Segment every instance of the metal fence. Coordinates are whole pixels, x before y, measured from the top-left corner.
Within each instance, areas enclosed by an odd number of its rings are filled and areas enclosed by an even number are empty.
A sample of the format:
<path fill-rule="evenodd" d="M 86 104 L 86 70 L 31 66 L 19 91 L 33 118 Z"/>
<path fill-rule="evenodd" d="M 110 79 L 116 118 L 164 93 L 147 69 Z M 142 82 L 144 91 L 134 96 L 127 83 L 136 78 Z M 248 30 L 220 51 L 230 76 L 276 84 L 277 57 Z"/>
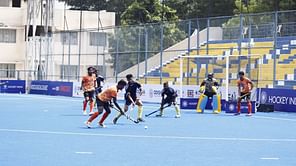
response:
<path fill-rule="evenodd" d="M 148 24 L 136 26 L 108 27 L 99 27 L 96 29 L 85 29 L 57 31 L 52 34 L 50 47 L 51 51 L 44 53 L 39 57 L 45 57 L 44 63 L 40 63 L 31 69 L 17 70 L 11 79 L 21 79 L 29 75 L 31 79 L 71 81 L 80 81 L 88 66 L 96 66 L 99 70 L 99 74 L 103 75 L 108 81 L 113 82 L 125 77 L 126 73 L 132 73 L 139 79 L 146 83 L 153 79 L 158 83 L 161 83 L 169 78 L 176 80 L 177 76 L 172 77 L 164 72 L 162 69 L 179 56 L 191 54 L 210 55 L 222 55 L 226 52 L 230 52 L 237 51 L 237 55 L 248 54 L 271 54 L 271 59 L 267 59 L 270 66 L 269 72 L 272 72 L 272 77 L 262 78 L 262 81 L 271 81 L 274 86 L 278 84 L 278 80 L 295 82 L 296 72 L 289 68 L 289 79 L 287 75 L 281 76 L 283 69 L 277 64 L 287 59 L 287 67 L 296 68 L 290 64 L 295 64 L 293 57 L 295 54 L 296 46 L 294 42 L 296 34 L 296 11 L 281 11 L 277 12 L 249 14 L 242 14 L 234 16 L 203 18 L 198 18 L 176 22 L 166 22 L 154 24 Z M 184 76 L 189 76 L 192 71 L 184 70 Z M 201 78 L 205 77 L 206 73 L 197 77 Z M 51 59 L 50 65 L 46 60 Z M 281 58 L 283 53 L 286 58 Z M 238 66 L 236 70 L 242 70 Z M 1 74 L 0 78 L 6 78 Z M 285 52 L 280 50 L 289 50 Z M 290 75 L 294 74 L 294 78 Z"/>

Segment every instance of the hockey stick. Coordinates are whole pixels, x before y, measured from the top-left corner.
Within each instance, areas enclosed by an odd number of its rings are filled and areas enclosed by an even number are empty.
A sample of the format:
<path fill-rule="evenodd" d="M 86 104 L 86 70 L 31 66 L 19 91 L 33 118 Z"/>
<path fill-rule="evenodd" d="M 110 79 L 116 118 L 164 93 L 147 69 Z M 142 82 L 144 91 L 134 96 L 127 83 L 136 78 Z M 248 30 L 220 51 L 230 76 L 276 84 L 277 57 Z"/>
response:
<path fill-rule="evenodd" d="M 129 114 L 130 116 L 132 111 L 133 111 L 136 104 L 135 103 L 130 95 L 128 95 L 128 97 L 132 103 L 133 105 L 129 112 Z"/>
<path fill-rule="evenodd" d="M 139 123 L 139 121 L 135 120 L 131 117 L 128 115 L 127 115 L 118 109 L 114 107 L 110 107 L 114 109 L 118 112 L 125 116 L 128 120 L 133 121 L 135 123 Z M 122 113 L 123 113 L 124 114 L 122 114 Z"/>
<path fill-rule="evenodd" d="M 160 109 L 160 108 L 150 113 L 145 115 L 145 117 L 147 117 L 161 110 Z M 163 109 L 171 106 L 172 105 L 168 105 L 164 107 L 163 108 Z"/>
<path fill-rule="evenodd" d="M 246 96 L 251 94 L 251 92 L 249 92 L 241 96 L 239 96 L 240 99 L 244 98 Z"/>

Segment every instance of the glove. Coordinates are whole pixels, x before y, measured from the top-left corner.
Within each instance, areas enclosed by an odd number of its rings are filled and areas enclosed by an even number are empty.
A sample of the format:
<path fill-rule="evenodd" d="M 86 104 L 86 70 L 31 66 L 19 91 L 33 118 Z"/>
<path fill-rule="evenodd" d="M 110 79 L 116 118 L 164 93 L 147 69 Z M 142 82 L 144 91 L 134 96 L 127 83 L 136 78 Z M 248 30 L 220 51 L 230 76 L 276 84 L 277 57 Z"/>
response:
<path fill-rule="evenodd" d="M 204 93 L 205 89 L 205 86 L 201 86 L 199 90 L 200 93 Z"/>

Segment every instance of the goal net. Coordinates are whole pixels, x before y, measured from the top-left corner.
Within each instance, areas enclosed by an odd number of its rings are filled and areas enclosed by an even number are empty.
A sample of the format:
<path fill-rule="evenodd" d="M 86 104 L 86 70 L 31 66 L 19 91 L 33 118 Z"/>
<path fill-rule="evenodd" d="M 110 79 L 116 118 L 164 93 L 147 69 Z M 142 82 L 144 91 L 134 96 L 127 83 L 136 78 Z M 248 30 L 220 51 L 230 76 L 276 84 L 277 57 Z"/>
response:
<path fill-rule="evenodd" d="M 208 73 L 213 73 L 215 78 L 219 84 L 218 92 L 221 96 L 221 99 L 227 101 L 232 100 L 236 100 L 238 96 L 238 90 L 237 86 L 238 74 L 239 71 L 244 71 L 246 76 L 254 83 L 254 88 L 251 97 L 252 101 L 256 101 L 256 89 L 258 86 L 260 78 L 262 74 L 261 68 L 263 59 L 263 55 L 253 54 L 251 55 L 216 55 L 218 56 L 210 55 L 198 55 L 182 56 L 180 59 L 180 77 L 178 80 L 180 88 L 182 91 L 181 98 L 196 97 L 200 95 L 198 92 L 199 86 L 204 79 L 207 78 Z M 194 95 L 188 95 L 187 89 L 194 86 L 195 88 Z"/>

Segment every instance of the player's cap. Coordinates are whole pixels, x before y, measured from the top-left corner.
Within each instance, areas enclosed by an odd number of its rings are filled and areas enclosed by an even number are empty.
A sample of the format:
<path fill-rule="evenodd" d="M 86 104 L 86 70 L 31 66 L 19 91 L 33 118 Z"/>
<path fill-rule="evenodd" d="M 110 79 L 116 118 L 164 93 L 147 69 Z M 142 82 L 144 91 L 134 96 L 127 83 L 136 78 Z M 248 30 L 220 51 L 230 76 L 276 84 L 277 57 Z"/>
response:
<path fill-rule="evenodd" d="M 244 75 L 244 71 L 241 71 L 237 74 L 241 75 Z"/>

